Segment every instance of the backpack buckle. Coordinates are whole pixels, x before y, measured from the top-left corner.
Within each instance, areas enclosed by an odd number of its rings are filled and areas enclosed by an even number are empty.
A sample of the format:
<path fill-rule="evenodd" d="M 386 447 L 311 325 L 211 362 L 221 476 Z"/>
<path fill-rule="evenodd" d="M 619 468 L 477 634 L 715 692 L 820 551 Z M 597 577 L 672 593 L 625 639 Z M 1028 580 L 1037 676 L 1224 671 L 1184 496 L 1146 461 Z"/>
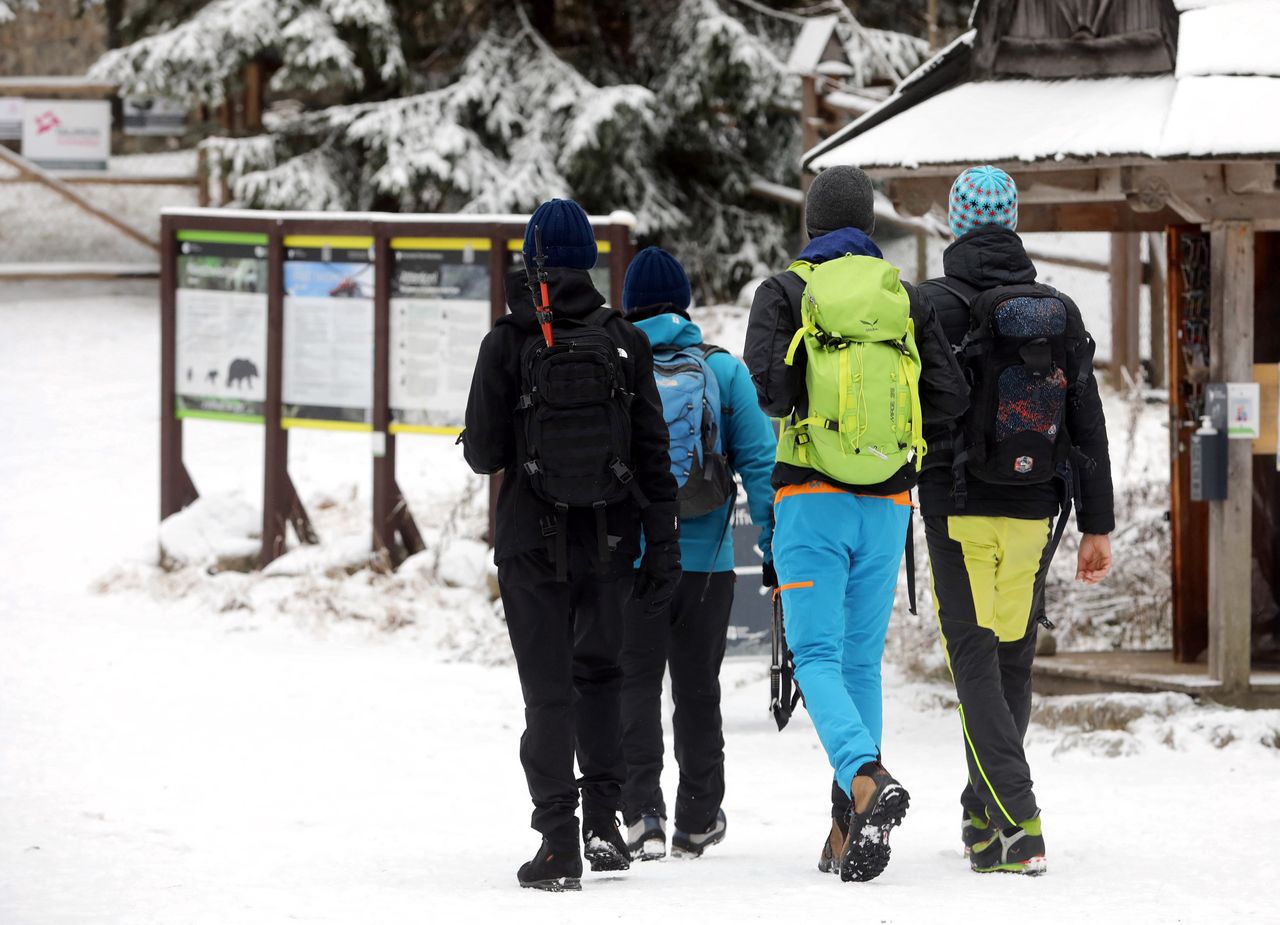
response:
<path fill-rule="evenodd" d="M 614 460 L 610 465 L 610 469 L 622 484 L 626 485 L 631 482 L 633 478 L 633 474 L 629 468 L 619 459 Z"/>
<path fill-rule="evenodd" d="M 545 515 L 540 520 L 540 524 L 541 534 L 545 539 L 556 535 L 558 531 L 557 522 L 555 517 L 551 515 Z"/>
<path fill-rule="evenodd" d="M 541 466 L 537 459 L 532 459 L 524 462 L 524 467 L 527 473 L 531 476 L 535 476 L 541 472 Z"/>

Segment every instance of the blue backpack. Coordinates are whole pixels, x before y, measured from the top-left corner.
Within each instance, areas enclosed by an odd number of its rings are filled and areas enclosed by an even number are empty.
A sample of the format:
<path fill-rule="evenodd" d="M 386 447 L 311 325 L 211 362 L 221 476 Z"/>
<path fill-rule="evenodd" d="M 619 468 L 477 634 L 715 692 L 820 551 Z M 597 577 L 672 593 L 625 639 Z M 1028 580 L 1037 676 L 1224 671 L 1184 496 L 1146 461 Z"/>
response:
<path fill-rule="evenodd" d="M 706 360 L 711 354 L 727 352 L 721 348 L 704 344 L 685 348 L 659 347 L 654 349 L 653 363 L 656 381 L 668 430 L 672 471 L 678 485 L 679 516 L 683 519 L 692 519 L 719 509 L 735 493 L 736 485 L 725 454 L 720 434 L 721 415 L 732 413 L 732 409 L 722 406 L 718 381 Z"/>

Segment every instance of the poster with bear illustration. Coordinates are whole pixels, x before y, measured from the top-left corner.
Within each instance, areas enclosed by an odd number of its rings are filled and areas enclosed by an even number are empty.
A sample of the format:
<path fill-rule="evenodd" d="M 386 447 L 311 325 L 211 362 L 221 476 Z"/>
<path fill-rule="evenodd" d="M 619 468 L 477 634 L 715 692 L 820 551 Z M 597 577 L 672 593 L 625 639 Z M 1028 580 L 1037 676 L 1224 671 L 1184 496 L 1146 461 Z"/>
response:
<path fill-rule="evenodd" d="M 262 423 L 263 415 L 267 316 L 266 271 L 267 238 L 263 234 L 198 230 L 178 231 L 176 310 L 177 369 L 176 404 L 178 417 Z"/>

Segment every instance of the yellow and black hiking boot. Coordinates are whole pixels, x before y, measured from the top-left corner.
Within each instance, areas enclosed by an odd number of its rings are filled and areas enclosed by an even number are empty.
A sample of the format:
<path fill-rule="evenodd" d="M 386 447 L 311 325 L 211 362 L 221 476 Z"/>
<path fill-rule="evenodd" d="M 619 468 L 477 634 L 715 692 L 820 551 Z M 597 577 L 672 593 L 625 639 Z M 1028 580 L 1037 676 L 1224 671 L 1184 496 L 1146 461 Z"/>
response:
<path fill-rule="evenodd" d="M 908 791 L 886 771 L 879 761 L 867 763 L 860 768 L 853 782 L 855 802 L 850 808 L 847 833 L 840 857 L 840 874 L 843 881 L 868 881 L 880 875 L 887 865 L 890 857 L 889 835 L 892 829 L 903 821 L 910 800 Z M 865 808 L 859 813 L 856 808 L 857 802 L 862 802 Z"/>
<path fill-rule="evenodd" d="M 840 874 L 840 864 L 838 860 L 842 853 L 848 830 L 847 819 L 832 819 L 831 829 L 823 845 L 818 864 L 818 871 L 825 873 Z"/>
<path fill-rule="evenodd" d="M 544 838 L 537 853 L 534 857 L 519 868 L 517 876 L 521 887 L 554 892 L 581 890 L 582 860 L 576 845 L 554 847 Z"/>
<path fill-rule="evenodd" d="M 1047 871 L 1044 840 L 1041 828 L 1041 819 L 1037 817 L 1001 831 L 992 826 L 992 834 L 987 839 L 972 846 L 970 864 L 973 871 L 982 873 L 995 872 L 1006 872 L 1035 876 Z"/>
<path fill-rule="evenodd" d="M 985 813 L 979 815 L 966 811 L 962 823 L 962 839 L 965 857 L 970 856 L 975 845 L 989 841 L 993 834 L 993 830 Z"/>

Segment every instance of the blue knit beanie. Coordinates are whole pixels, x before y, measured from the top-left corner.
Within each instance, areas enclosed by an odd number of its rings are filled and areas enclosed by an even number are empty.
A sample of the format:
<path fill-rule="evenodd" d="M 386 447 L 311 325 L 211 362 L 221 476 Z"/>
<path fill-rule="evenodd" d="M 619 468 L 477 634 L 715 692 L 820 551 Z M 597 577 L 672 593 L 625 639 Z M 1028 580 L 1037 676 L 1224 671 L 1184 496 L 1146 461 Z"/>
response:
<path fill-rule="evenodd" d="M 687 309 L 691 301 L 691 288 L 689 278 L 681 263 L 671 254 L 660 248 L 651 246 L 643 250 L 633 258 L 626 272 L 623 283 L 622 304 L 625 313 L 654 305 L 669 304 L 680 310 Z"/>
<path fill-rule="evenodd" d="M 957 177 L 950 191 L 948 221 L 953 234 L 958 238 L 982 225 L 999 225 L 1016 232 L 1018 215 L 1018 196 L 1016 183 L 1006 172 L 993 166 L 978 166 L 967 169 Z"/>
<path fill-rule="evenodd" d="M 597 246 L 595 236 L 585 211 L 573 200 L 552 199 L 541 204 L 533 214 L 526 228 L 522 249 L 526 267 L 533 269 L 536 250 L 534 233 L 535 225 L 539 229 L 547 266 L 589 270 L 595 266 L 597 259 Z"/>

